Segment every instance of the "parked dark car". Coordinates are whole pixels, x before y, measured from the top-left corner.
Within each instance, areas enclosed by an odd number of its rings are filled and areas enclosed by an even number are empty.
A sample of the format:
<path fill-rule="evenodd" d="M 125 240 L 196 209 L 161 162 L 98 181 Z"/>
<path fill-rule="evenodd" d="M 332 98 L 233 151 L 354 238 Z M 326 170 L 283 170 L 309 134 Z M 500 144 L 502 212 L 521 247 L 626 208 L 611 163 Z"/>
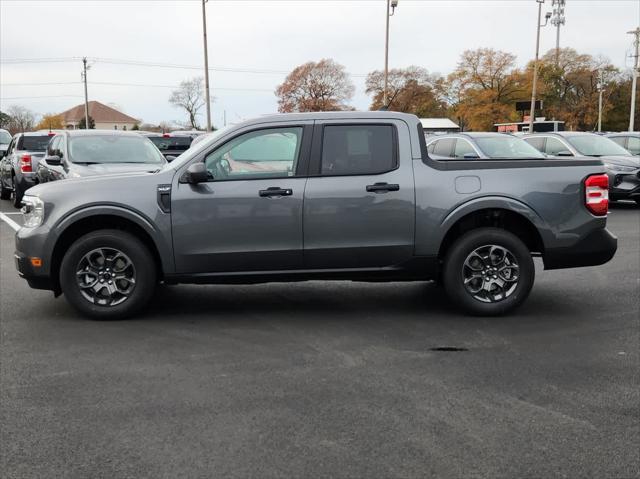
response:
<path fill-rule="evenodd" d="M 557 158 L 590 157 L 598 158 L 603 162 L 609 177 L 609 196 L 612 201 L 625 200 L 634 200 L 640 205 L 640 158 L 635 156 L 618 144 L 605 136 L 587 132 L 550 132 L 524 135 L 522 139 L 537 149 L 551 157 Z"/>
<path fill-rule="evenodd" d="M 25 199 L 24 225 L 16 234 L 16 268 L 32 287 L 64 293 L 68 301 L 84 314 L 105 319 L 131 315 L 149 302 L 159 281 L 167 283 L 250 283 L 320 279 L 371 281 L 441 281 L 454 303 L 468 312 L 480 315 L 500 315 L 520 305 L 530 293 L 536 273 L 532 256 L 541 257 L 546 269 L 599 265 L 613 258 L 618 240 L 606 229 L 608 177 L 600 160 L 592 158 L 564 160 L 435 160 L 428 154 L 421 124 L 417 116 L 394 112 L 333 112 L 278 115 L 258 118 L 219 131 L 158 171 L 70 180 L 35 187 Z M 558 301 L 563 290 L 558 284 Z"/>
<path fill-rule="evenodd" d="M 10 199 L 14 206 L 19 208 L 25 191 L 36 184 L 36 170 L 40 160 L 44 155 L 48 144 L 53 134 L 40 132 L 17 133 L 12 139 L 5 154 L 0 161 L 0 199 Z"/>
<path fill-rule="evenodd" d="M 147 139 L 135 133 L 115 130 L 69 130 L 55 135 L 48 146 L 45 157 L 40 160 L 36 173 L 36 179 L 39 184 L 62 179 L 119 173 L 131 173 L 143 171 L 155 171 L 165 165 L 166 161 L 155 146 Z"/>
<path fill-rule="evenodd" d="M 640 132 L 622 132 L 618 133 L 612 133 L 607 135 L 607 137 L 618 144 L 624 148 L 632 154 L 636 156 L 640 156 Z"/>
<path fill-rule="evenodd" d="M 152 141 L 168 161 L 172 161 L 187 150 L 188 150 L 194 138 L 193 136 L 185 134 L 161 133 L 155 134 L 146 134 L 147 138 Z"/>
<path fill-rule="evenodd" d="M 426 139 L 428 151 L 431 157 L 441 160 L 452 159 L 501 159 L 505 158 L 512 159 L 542 159 L 546 157 L 519 138 L 505 133 L 468 132 L 464 133 L 446 134 L 434 136 L 428 136 Z"/>

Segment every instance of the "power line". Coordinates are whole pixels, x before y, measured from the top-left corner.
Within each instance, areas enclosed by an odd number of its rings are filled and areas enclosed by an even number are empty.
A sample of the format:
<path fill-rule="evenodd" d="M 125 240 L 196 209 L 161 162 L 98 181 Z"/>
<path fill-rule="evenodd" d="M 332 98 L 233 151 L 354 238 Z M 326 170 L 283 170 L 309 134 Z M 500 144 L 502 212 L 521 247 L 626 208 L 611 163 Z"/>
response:
<path fill-rule="evenodd" d="M 171 85 L 149 84 L 137 83 L 115 82 L 87 81 L 88 85 L 124 86 L 170 88 L 172 89 L 179 88 L 179 85 Z M 78 85 L 83 83 L 81 80 L 76 82 L 53 82 L 31 83 L 8 83 L 0 84 L 0 86 L 6 87 L 29 86 L 42 86 L 65 85 Z M 216 90 L 243 91 L 272 92 L 274 89 L 260 88 L 223 87 L 217 87 Z"/>
<path fill-rule="evenodd" d="M 202 70 L 201 66 L 181 64 L 143 61 L 123 59 L 95 57 L 87 57 L 88 60 L 97 63 L 159 68 L 197 70 Z M 278 75 L 287 75 L 291 71 L 282 70 L 241 68 L 231 67 L 214 67 L 209 67 L 209 71 L 235 73 L 269 74 Z M 81 57 L 65 57 L 63 58 L 37 58 L 29 59 L 25 58 L 7 59 L 0 60 L 0 64 L 22 64 L 59 62 L 82 61 Z M 367 74 L 358 73 L 348 74 L 353 77 L 366 77 Z"/>
<path fill-rule="evenodd" d="M 0 97 L 0 100 L 15 100 L 30 99 L 51 98 L 61 98 L 66 97 L 81 98 L 84 96 L 80 95 L 49 95 L 47 96 L 37 96 L 15 97 Z"/>

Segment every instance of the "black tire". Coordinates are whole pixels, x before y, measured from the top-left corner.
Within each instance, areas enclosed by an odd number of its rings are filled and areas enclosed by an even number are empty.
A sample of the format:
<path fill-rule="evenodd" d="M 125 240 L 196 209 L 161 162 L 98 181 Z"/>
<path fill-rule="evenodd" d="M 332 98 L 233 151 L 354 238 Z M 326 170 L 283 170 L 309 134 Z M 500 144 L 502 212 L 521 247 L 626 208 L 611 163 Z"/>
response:
<path fill-rule="evenodd" d="M 12 190 L 10 193 L 10 198 L 12 203 L 14 207 L 19 209 L 22 205 L 22 201 L 24 194 L 18 183 L 16 183 L 14 174 L 11 176 Z"/>
<path fill-rule="evenodd" d="M 5 187 L 3 182 L 0 178 L 0 199 L 5 200 L 6 200 L 10 199 L 11 195 L 11 190 Z"/>
<path fill-rule="evenodd" d="M 156 287 L 158 274 L 152 254 L 137 237 L 125 231 L 108 229 L 95 231 L 87 234 L 76 240 L 66 252 L 62 261 L 59 276 L 61 288 L 68 302 L 80 312 L 95 319 L 106 320 L 122 319 L 131 316 L 143 308 L 150 300 Z M 76 278 L 79 267 L 87 254 L 98 249 L 116 250 L 124 254 L 133 265 L 135 274 L 135 283 L 125 300 L 118 304 L 110 305 L 103 305 L 92 302 L 84 296 Z M 83 290 L 94 294 L 91 287 Z"/>
<path fill-rule="evenodd" d="M 508 312 L 519 306 L 528 296 L 533 285 L 535 276 L 535 267 L 530 252 L 525 244 L 515 235 L 505 230 L 497 228 L 479 228 L 466 233 L 457 240 L 450 248 L 445 258 L 443 275 L 445 290 L 452 301 L 468 313 L 479 316 L 497 316 Z M 483 302 L 475 297 L 467 288 L 464 283 L 464 265 L 468 257 L 479 248 L 487 247 L 489 245 L 495 245 L 506 249 L 515 259 L 519 268 L 518 279 L 515 286 L 504 298 L 493 302 Z M 485 284 L 484 279 L 480 278 L 481 284 Z M 486 293 L 481 289 L 480 295 Z"/>

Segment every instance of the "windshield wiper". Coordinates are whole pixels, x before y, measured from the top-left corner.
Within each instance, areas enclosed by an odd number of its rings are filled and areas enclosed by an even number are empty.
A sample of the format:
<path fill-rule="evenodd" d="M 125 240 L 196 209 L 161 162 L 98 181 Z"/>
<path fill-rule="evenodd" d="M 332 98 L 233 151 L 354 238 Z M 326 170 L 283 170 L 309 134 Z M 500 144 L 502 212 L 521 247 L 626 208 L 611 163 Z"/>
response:
<path fill-rule="evenodd" d="M 75 161 L 72 163 L 80 165 L 86 165 L 103 164 L 100 162 L 77 162 Z"/>

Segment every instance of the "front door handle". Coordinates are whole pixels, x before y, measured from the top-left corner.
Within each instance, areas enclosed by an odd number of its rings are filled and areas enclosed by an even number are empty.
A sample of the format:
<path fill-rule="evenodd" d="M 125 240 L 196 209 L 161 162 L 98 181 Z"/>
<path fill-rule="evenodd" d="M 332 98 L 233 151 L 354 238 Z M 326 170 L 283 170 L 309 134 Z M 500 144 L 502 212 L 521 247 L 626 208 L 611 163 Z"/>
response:
<path fill-rule="evenodd" d="M 292 189 L 285 189 L 278 187 L 270 187 L 265 190 L 259 190 L 259 196 L 262 197 L 285 196 L 290 196 L 294 193 Z"/>
<path fill-rule="evenodd" d="M 380 182 L 372 185 L 366 185 L 366 192 L 371 192 L 382 193 L 392 191 L 399 191 L 400 188 L 398 184 L 391 184 L 384 182 Z"/>

